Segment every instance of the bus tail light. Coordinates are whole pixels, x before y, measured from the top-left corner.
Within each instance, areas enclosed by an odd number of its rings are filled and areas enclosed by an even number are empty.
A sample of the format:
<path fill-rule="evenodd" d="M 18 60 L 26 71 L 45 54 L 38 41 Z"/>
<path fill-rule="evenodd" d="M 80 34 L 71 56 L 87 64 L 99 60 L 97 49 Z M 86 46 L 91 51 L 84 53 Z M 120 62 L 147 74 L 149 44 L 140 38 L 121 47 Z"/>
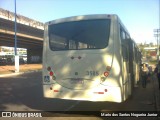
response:
<path fill-rule="evenodd" d="M 108 90 L 106 89 L 103 91 L 108 92 Z"/>
<path fill-rule="evenodd" d="M 72 59 L 74 59 L 73 55 L 71 58 Z"/>
<path fill-rule="evenodd" d="M 96 94 L 104 94 L 104 92 L 93 92 Z"/>
<path fill-rule="evenodd" d="M 110 65 L 109 67 L 108 65 L 106 68 L 107 71 L 110 71 L 111 69 Z"/>
<path fill-rule="evenodd" d="M 105 71 L 104 74 L 105 77 L 108 77 L 109 73 L 108 71 Z"/>
<path fill-rule="evenodd" d="M 49 65 L 47 69 L 49 72 L 50 77 L 51 76 L 54 81 L 56 78 L 53 71 L 52 70 L 50 66 Z"/>
<path fill-rule="evenodd" d="M 107 79 L 105 77 L 101 77 L 101 82 L 103 82 Z"/>
<path fill-rule="evenodd" d="M 56 77 L 54 76 L 51 77 L 53 78 L 51 79 L 56 80 Z"/>
<path fill-rule="evenodd" d="M 78 59 L 81 59 L 83 57 L 79 56 Z"/>
<path fill-rule="evenodd" d="M 49 74 L 51 75 L 49 76 L 53 76 L 53 74 L 54 74 L 51 70 Z"/>
<path fill-rule="evenodd" d="M 47 69 L 49 72 L 51 69 L 50 65 Z"/>
<path fill-rule="evenodd" d="M 54 92 L 61 92 L 58 90 L 54 90 Z"/>
<path fill-rule="evenodd" d="M 104 94 L 104 92 L 98 92 L 98 94 Z"/>

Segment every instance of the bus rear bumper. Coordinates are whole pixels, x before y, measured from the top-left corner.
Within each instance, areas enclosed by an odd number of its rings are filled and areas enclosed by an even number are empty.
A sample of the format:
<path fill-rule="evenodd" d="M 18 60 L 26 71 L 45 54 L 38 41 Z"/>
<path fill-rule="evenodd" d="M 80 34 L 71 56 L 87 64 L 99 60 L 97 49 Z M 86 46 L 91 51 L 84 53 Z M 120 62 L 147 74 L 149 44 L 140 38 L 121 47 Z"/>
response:
<path fill-rule="evenodd" d="M 107 88 L 105 85 L 105 88 L 101 86 L 98 88 L 94 88 L 87 90 L 75 90 L 69 89 L 62 87 L 57 89 L 53 87 L 52 89 L 49 85 L 43 85 L 43 89 L 44 93 L 43 93 L 45 98 L 58 98 L 63 99 L 74 100 L 91 101 L 104 101 L 119 102 L 117 103 L 123 102 L 122 99 L 121 91 L 120 87 L 111 87 L 107 86 Z"/>

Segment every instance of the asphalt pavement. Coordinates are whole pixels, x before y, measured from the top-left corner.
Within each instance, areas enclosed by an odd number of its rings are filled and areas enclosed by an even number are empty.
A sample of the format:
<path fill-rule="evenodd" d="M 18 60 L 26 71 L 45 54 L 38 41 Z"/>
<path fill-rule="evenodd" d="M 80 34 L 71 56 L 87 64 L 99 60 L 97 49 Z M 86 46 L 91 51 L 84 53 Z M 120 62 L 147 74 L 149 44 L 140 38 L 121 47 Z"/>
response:
<path fill-rule="evenodd" d="M 153 85 L 155 98 L 156 106 L 156 110 L 160 112 L 160 91 L 158 83 L 158 80 L 155 74 L 152 76 Z"/>
<path fill-rule="evenodd" d="M 145 89 L 142 86 L 140 81 L 138 85 L 134 90 L 133 97 L 130 99 L 122 103 L 100 102 L 96 102 L 75 101 L 53 100 L 43 100 L 42 95 L 40 94 L 42 91 L 40 82 L 42 77 L 41 72 L 37 72 L 37 70 L 31 71 L 31 69 L 27 70 L 25 72 L 21 72 L 20 71 L 21 75 L 16 75 L 16 73 L 5 74 L 5 76 L 0 76 L 0 111 L 12 111 L 16 110 L 21 111 L 51 111 L 55 110 L 55 111 L 59 110 L 66 111 L 78 111 L 76 110 L 84 111 L 82 110 L 89 111 L 101 111 L 105 110 L 110 111 L 148 111 L 152 112 L 159 111 L 160 113 L 160 102 L 159 95 L 160 97 L 160 92 L 158 88 L 158 83 L 157 79 L 155 75 L 153 75 L 150 81 L 147 81 L 147 85 Z M 124 119 L 123 117 L 116 118 L 112 118 L 104 117 L 102 119 L 99 117 L 94 117 L 92 118 L 82 114 L 83 115 L 70 114 L 69 117 L 66 117 L 66 114 L 60 114 L 58 113 L 59 116 L 64 116 L 64 118 L 60 117 L 54 117 L 52 118 L 48 117 L 44 119 L 47 120 L 52 120 L 50 119 L 59 120 L 64 120 L 62 119 L 71 120 L 88 120 L 88 119 L 92 120 L 97 120 Z M 133 119 L 141 119 L 141 117 L 137 118 L 131 117 L 133 118 L 128 118 L 124 117 L 128 120 Z M 148 118 L 144 117 L 143 119 L 150 120 L 152 120 L 152 117 Z M 79 116 L 75 118 L 73 116 Z M 15 76 L 11 75 L 15 74 Z M 155 118 L 155 120 L 157 119 L 159 118 Z M 15 118 L 18 119 L 20 118 Z"/>

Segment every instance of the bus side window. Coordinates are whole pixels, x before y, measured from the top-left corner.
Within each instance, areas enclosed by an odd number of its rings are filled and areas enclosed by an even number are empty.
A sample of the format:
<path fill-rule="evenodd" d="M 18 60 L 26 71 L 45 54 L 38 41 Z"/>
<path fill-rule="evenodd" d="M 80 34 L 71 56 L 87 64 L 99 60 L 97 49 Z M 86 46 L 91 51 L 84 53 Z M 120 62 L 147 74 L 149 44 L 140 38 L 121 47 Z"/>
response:
<path fill-rule="evenodd" d="M 124 41 L 125 39 L 125 33 L 121 28 L 121 40 Z"/>
<path fill-rule="evenodd" d="M 128 61 L 129 60 L 128 49 L 128 40 L 127 42 L 128 38 L 127 40 L 128 37 L 125 31 L 121 28 L 120 30 L 121 44 L 122 50 L 122 54 L 124 61 Z"/>

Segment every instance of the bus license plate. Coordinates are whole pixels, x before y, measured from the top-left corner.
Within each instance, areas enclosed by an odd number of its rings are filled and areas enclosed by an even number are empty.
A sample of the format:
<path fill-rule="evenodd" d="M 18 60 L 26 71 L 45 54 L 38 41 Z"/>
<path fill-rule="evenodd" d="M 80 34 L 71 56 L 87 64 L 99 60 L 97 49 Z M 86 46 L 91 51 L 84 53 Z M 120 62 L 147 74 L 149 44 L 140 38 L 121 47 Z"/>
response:
<path fill-rule="evenodd" d="M 71 80 L 71 84 L 84 84 L 84 80 L 78 80 L 74 79 L 76 80 Z"/>

